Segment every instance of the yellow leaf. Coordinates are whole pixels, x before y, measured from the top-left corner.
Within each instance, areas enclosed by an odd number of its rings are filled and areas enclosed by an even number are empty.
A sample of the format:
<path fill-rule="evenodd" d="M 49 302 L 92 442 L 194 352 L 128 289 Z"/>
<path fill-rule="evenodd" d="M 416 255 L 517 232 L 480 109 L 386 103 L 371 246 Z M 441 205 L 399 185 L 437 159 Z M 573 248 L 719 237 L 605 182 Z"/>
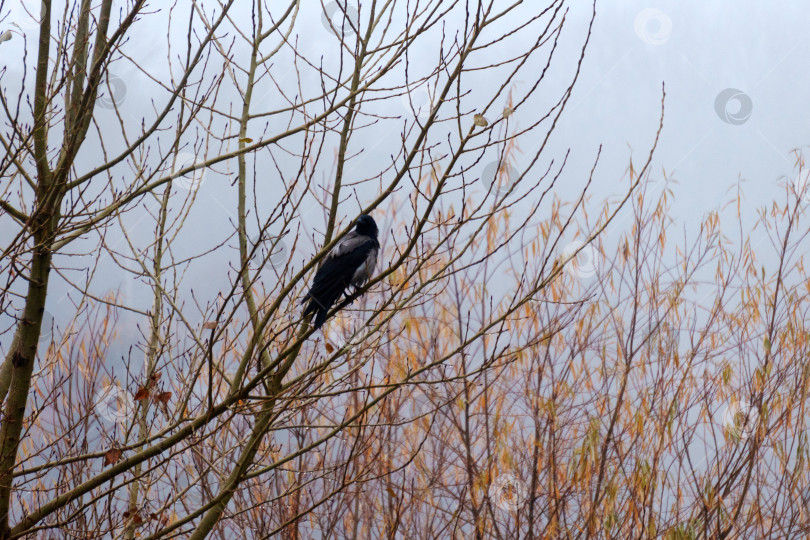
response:
<path fill-rule="evenodd" d="M 245 143 L 249 144 L 253 142 L 253 140 L 254 139 L 245 137 L 246 138 L 240 138 L 239 141 L 241 143 Z"/>

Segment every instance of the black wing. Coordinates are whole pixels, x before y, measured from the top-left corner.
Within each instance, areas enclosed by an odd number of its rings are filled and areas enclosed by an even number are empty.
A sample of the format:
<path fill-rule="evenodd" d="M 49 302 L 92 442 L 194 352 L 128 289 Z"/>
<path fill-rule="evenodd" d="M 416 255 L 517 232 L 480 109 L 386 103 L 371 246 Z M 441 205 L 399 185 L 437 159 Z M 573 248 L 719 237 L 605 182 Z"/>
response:
<path fill-rule="evenodd" d="M 349 286 L 356 270 L 365 263 L 370 254 L 375 253 L 380 248 L 377 240 L 371 237 L 351 232 L 329 253 L 316 274 L 311 288 L 305 297 L 303 302 L 310 301 L 303 314 L 316 313 L 314 325 L 316 329 L 324 324 L 328 311 Z"/>

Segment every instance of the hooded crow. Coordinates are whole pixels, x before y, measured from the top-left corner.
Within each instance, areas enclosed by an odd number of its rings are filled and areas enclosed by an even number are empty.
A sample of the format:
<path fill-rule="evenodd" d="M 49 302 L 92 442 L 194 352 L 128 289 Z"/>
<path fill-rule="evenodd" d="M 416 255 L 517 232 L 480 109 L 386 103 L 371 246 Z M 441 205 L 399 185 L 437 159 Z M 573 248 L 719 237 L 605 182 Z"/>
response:
<path fill-rule="evenodd" d="M 377 238 L 378 228 L 373 218 L 368 215 L 361 215 L 357 220 L 355 230 L 347 234 L 327 255 L 315 275 L 311 288 L 301 303 L 309 302 L 304 311 L 304 316 L 315 312 L 314 328 L 318 329 L 326 322 L 328 312 L 341 295 L 347 292 L 350 285 L 358 289 L 369 279 L 376 265 L 380 245 Z"/>

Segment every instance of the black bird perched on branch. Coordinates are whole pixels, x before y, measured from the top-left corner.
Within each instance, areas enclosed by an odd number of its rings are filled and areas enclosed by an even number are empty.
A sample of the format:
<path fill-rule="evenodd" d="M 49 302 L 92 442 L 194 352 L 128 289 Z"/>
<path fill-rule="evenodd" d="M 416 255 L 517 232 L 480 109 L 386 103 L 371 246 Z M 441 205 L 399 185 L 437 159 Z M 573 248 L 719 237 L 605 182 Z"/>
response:
<path fill-rule="evenodd" d="M 369 279 L 376 265 L 380 245 L 378 239 L 378 228 L 373 218 L 368 215 L 361 215 L 357 220 L 355 230 L 347 234 L 327 255 L 315 275 L 312 286 L 301 303 L 309 302 L 304 311 L 304 316 L 315 312 L 314 328 L 318 329 L 326 322 L 328 312 L 341 295 L 347 292 L 350 285 L 357 290 Z"/>

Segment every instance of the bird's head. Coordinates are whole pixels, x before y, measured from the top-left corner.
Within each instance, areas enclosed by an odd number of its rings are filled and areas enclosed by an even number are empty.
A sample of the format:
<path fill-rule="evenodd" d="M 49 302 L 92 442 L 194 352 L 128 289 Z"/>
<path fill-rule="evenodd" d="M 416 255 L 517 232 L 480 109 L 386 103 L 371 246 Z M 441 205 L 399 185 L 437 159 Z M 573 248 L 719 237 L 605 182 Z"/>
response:
<path fill-rule="evenodd" d="M 364 214 L 359 217 L 356 223 L 356 231 L 360 234 L 377 238 L 378 232 L 378 228 L 374 219 L 369 215 Z"/>

